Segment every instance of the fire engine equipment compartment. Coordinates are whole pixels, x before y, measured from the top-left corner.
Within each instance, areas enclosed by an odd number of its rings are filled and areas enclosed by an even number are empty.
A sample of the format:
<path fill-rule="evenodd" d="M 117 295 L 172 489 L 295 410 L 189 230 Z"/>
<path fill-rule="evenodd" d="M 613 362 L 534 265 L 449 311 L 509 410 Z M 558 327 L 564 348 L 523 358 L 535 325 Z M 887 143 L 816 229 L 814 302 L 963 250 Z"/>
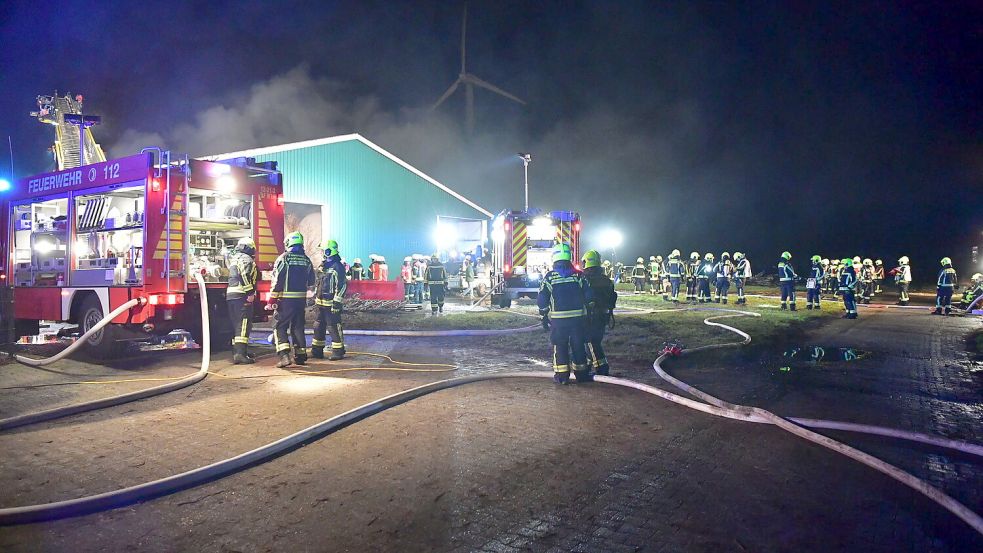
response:
<path fill-rule="evenodd" d="M 189 263 L 191 273 L 200 272 L 207 283 L 225 282 L 229 273 L 226 261 L 229 254 L 240 238 L 246 237 L 253 238 L 253 231 L 251 223 L 252 209 L 252 197 L 245 195 L 228 192 L 198 189 L 192 187 L 189 192 L 189 246 L 190 250 Z"/>

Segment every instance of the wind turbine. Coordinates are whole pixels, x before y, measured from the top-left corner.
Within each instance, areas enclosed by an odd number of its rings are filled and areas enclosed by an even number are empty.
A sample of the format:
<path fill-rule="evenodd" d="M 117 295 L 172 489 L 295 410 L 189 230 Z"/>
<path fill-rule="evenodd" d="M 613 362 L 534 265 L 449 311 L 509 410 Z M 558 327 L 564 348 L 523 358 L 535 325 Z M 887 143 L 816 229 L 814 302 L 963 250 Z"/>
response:
<path fill-rule="evenodd" d="M 480 87 L 523 105 L 527 104 L 523 100 L 476 76 L 467 72 L 466 67 L 466 35 L 467 13 L 467 4 L 465 1 L 462 21 L 461 44 L 461 63 L 459 77 L 436 102 L 433 106 L 432 111 L 436 109 L 462 85 L 464 86 L 466 109 L 466 116 L 465 120 L 467 132 L 469 136 L 473 134 L 474 126 L 474 86 Z"/>

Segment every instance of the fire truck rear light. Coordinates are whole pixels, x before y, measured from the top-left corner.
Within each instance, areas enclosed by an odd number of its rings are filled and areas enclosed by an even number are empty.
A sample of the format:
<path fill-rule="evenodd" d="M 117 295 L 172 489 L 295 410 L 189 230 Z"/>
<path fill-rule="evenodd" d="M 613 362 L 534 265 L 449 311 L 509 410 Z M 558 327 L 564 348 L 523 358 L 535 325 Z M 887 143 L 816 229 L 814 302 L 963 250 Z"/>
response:
<path fill-rule="evenodd" d="M 277 205 L 279 206 L 283 206 L 284 204 L 284 198 L 282 194 L 281 194 L 277 196 Z"/>
<path fill-rule="evenodd" d="M 152 191 L 156 192 L 160 191 L 160 180 L 155 178 L 156 179 L 152 179 L 151 187 Z"/>
<path fill-rule="evenodd" d="M 158 305 L 159 301 L 159 296 L 155 295 L 151 295 L 148 299 L 148 303 L 151 305 Z"/>
<path fill-rule="evenodd" d="M 581 270 L 580 264 L 579 263 L 574 265 L 575 269 L 579 271 L 580 270 Z"/>
<path fill-rule="evenodd" d="M 506 273 L 510 273 L 511 268 L 509 264 L 505 264 L 504 268 L 504 272 Z"/>
<path fill-rule="evenodd" d="M 148 301 L 149 305 L 166 305 L 171 306 L 183 303 L 183 296 L 175 294 L 155 294 L 149 296 Z"/>
<path fill-rule="evenodd" d="M 581 228 L 581 224 L 578 222 L 579 223 L 575 223 L 574 228 L 575 231 L 579 232 Z"/>

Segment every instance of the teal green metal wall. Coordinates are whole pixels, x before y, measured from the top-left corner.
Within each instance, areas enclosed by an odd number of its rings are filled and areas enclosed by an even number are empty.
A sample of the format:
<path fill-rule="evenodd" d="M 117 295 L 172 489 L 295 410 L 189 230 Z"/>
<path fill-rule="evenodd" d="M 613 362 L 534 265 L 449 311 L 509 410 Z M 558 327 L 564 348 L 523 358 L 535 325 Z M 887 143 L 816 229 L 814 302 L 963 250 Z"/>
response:
<path fill-rule="evenodd" d="M 257 161 L 277 161 L 284 180 L 284 196 L 286 201 L 328 205 L 325 235 L 338 241 L 342 255 L 350 262 L 358 256 L 368 266 L 370 253 L 384 254 L 390 269 L 390 280 L 396 280 L 403 257 L 413 253 L 431 254 L 433 250 L 433 229 L 439 216 L 486 219 L 485 215 L 359 141 L 347 141 L 256 156 Z"/>

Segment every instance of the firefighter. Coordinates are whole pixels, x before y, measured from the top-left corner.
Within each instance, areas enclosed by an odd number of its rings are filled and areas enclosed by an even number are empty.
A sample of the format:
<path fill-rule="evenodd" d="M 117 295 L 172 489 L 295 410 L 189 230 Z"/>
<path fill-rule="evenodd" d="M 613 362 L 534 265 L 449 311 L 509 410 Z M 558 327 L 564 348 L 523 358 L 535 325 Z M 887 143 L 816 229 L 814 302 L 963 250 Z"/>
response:
<path fill-rule="evenodd" d="M 322 243 L 321 247 L 324 252 L 324 259 L 318 273 L 314 296 L 317 314 L 313 329 L 313 338 L 311 352 L 313 358 L 324 359 L 325 338 L 328 333 L 331 338 L 331 354 L 328 360 L 335 361 L 345 357 L 345 348 L 341 317 L 343 308 L 343 300 L 347 287 L 347 280 L 344 269 L 340 262 L 338 243 L 333 240 L 327 240 Z"/>
<path fill-rule="evenodd" d="M 426 269 L 426 282 L 430 290 L 430 302 L 433 315 L 443 311 L 446 290 L 448 285 L 448 277 L 446 269 L 440 261 L 436 253 L 431 256 L 430 261 Z"/>
<path fill-rule="evenodd" d="M 847 258 L 842 260 L 841 265 L 838 282 L 839 291 L 842 295 L 846 312 L 843 318 L 852 319 L 858 319 L 857 307 L 855 299 L 855 291 L 857 284 L 857 278 L 852 259 Z"/>
<path fill-rule="evenodd" d="M 638 257 L 635 265 L 631 272 L 631 276 L 634 286 L 635 293 L 643 293 L 644 291 L 645 283 L 648 277 L 648 272 L 644 264 L 644 260 L 642 257 Z"/>
<path fill-rule="evenodd" d="M 734 281 L 738 296 L 737 304 L 746 305 L 747 301 L 745 295 L 745 287 L 752 275 L 750 263 L 743 252 L 735 252 L 734 258 L 737 262 L 734 273 L 735 277 Z"/>
<path fill-rule="evenodd" d="M 315 282 L 315 271 L 311 261 L 304 251 L 304 238 L 300 232 L 292 232 L 285 239 L 285 251 L 275 260 L 272 278 L 271 302 L 277 307 L 274 316 L 274 342 L 279 359 L 277 367 L 282 368 L 294 363 L 301 365 L 306 364 L 307 356 L 305 329 L 305 314 L 307 291 Z M 293 362 L 291 359 L 291 338 L 293 342 Z"/>
<path fill-rule="evenodd" d="M 422 254 L 413 254 L 414 264 L 414 303 L 418 304 L 422 304 L 424 299 L 424 291 L 426 275 L 426 264 L 424 263 Z"/>
<path fill-rule="evenodd" d="M 650 256 L 649 260 L 648 271 L 650 289 L 650 293 L 654 295 L 660 294 L 661 280 L 661 260 L 659 256 Z"/>
<path fill-rule="evenodd" d="M 256 360 L 248 353 L 248 343 L 252 325 L 258 273 L 254 259 L 255 251 L 255 243 L 251 238 L 245 237 L 240 239 L 235 247 L 228 257 L 228 266 L 229 274 L 227 291 L 226 295 L 230 318 L 235 334 L 232 340 L 233 348 L 233 364 L 253 364 Z"/>
<path fill-rule="evenodd" d="M 840 265 L 840 260 L 836 259 L 832 259 L 829 263 L 829 268 L 827 274 L 827 282 L 826 289 L 828 294 L 833 295 L 838 294 Z"/>
<path fill-rule="evenodd" d="M 870 304 L 871 299 L 874 294 L 874 289 L 875 268 L 872 260 L 868 258 L 864 258 L 860 272 L 861 294 L 861 300 L 863 304 Z"/>
<path fill-rule="evenodd" d="M 908 292 L 909 287 L 912 280 L 912 276 L 911 269 L 909 265 L 909 259 L 906 255 L 898 259 L 899 266 L 892 270 L 898 288 L 899 298 L 896 305 L 907 306 L 910 300 Z"/>
<path fill-rule="evenodd" d="M 983 294 L 983 274 L 979 273 L 974 273 L 971 278 L 971 284 L 964 292 L 961 301 L 960 307 L 963 309 L 969 309 L 973 302 Z"/>
<path fill-rule="evenodd" d="M 560 384 L 566 384 L 569 380 L 571 365 L 577 382 L 584 382 L 592 380 L 586 357 L 585 338 L 587 307 L 593 307 L 593 293 L 587 281 L 573 266 L 571 248 L 566 244 L 557 244 L 552 251 L 553 268 L 544 277 L 540 286 L 537 302 L 544 327 L 550 331 L 550 341 L 553 347 L 554 381 Z M 639 264 L 644 261 L 639 257 Z"/>
<path fill-rule="evenodd" d="M 364 276 L 364 271 L 361 260 L 360 258 L 355 258 L 352 264 L 349 269 L 349 280 L 362 280 Z"/>
<path fill-rule="evenodd" d="M 609 260 L 603 260 L 602 267 L 605 275 L 614 282 L 615 278 L 613 266 Z"/>
<path fill-rule="evenodd" d="M 699 270 L 701 263 L 699 253 L 694 251 L 690 255 L 690 261 L 686 267 L 687 293 L 686 299 L 688 303 L 696 303 L 697 299 L 698 279 Z"/>
<path fill-rule="evenodd" d="M 819 287 L 820 293 L 827 293 L 829 286 L 829 281 L 831 276 L 830 263 L 829 258 L 822 258 L 820 261 L 820 265 L 823 271 L 823 276 L 822 280 L 818 283 Z"/>
<path fill-rule="evenodd" d="M 686 269 L 685 265 L 680 258 L 680 251 L 677 249 L 673 249 L 667 262 L 666 270 L 669 280 L 669 293 L 673 304 L 679 304 L 679 294 L 683 278 L 686 274 Z"/>
<path fill-rule="evenodd" d="M 733 265 L 731 261 L 729 252 L 723 252 L 719 261 L 714 268 L 716 280 L 716 293 L 715 302 L 720 303 L 727 304 L 728 300 L 728 293 L 730 285 L 730 280 L 733 274 Z"/>
<path fill-rule="evenodd" d="M 661 285 L 663 301 L 670 301 L 671 281 L 668 270 L 669 259 L 663 260 L 662 256 L 657 256 L 657 260 L 659 263 L 661 278 Z"/>
<path fill-rule="evenodd" d="M 875 268 L 874 273 L 874 282 L 875 288 L 873 293 L 874 295 L 882 293 L 881 284 L 883 280 L 885 275 L 885 271 L 882 259 L 877 259 L 874 263 Z"/>
<path fill-rule="evenodd" d="M 698 297 L 699 303 L 709 303 L 711 299 L 710 285 L 709 283 L 711 276 L 715 274 L 714 267 L 714 255 L 711 253 L 706 253 L 704 257 L 704 261 L 700 266 L 697 274 L 698 286 Z"/>
<path fill-rule="evenodd" d="M 792 256 L 790 252 L 786 251 L 781 254 L 781 259 L 778 264 L 778 274 L 781 293 L 781 310 L 791 309 L 791 311 L 796 311 L 795 282 L 798 277 L 789 261 Z"/>
<path fill-rule="evenodd" d="M 593 310 L 588 314 L 587 325 L 587 357 L 596 374 L 605 376 L 609 374 L 609 366 L 603 349 L 602 342 L 608 325 L 613 323 L 613 312 L 616 306 L 617 294 L 614 288 L 614 284 L 604 273 L 599 264 L 601 255 L 593 249 L 584 254 L 582 259 L 583 275 L 587 281 L 594 298 Z"/>
<path fill-rule="evenodd" d="M 407 303 L 411 302 L 414 294 L 413 265 L 413 261 L 411 256 L 404 257 L 400 275 L 404 288 L 404 298 Z"/>
<path fill-rule="evenodd" d="M 388 266 L 384 256 L 380 255 L 376 255 L 370 271 L 372 280 L 379 281 L 388 281 Z"/>
<path fill-rule="evenodd" d="M 469 256 L 465 256 L 464 260 L 461 272 L 462 272 L 462 279 L 465 284 L 465 289 L 461 296 L 466 296 L 471 299 L 475 299 L 475 291 L 474 282 L 476 277 L 475 273 L 474 264 Z"/>
<path fill-rule="evenodd" d="M 944 310 L 944 315 L 951 315 L 951 300 L 958 280 L 956 272 L 949 257 L 942 257 L 941 262 L 942 267 L 937 280 L 937 297 L 936 308 L 933 314 L 942 315 Z"/>
<path fill-rule="evenodd" d="M 811 263 L 810 275 L 806 282 L 807 296 L 807 310 L 821 309 L 821 289 L 825 275 L 825 272 L 822 265 L 822 258 L 818 255 L 813 255 L 811 259 Z"/>

